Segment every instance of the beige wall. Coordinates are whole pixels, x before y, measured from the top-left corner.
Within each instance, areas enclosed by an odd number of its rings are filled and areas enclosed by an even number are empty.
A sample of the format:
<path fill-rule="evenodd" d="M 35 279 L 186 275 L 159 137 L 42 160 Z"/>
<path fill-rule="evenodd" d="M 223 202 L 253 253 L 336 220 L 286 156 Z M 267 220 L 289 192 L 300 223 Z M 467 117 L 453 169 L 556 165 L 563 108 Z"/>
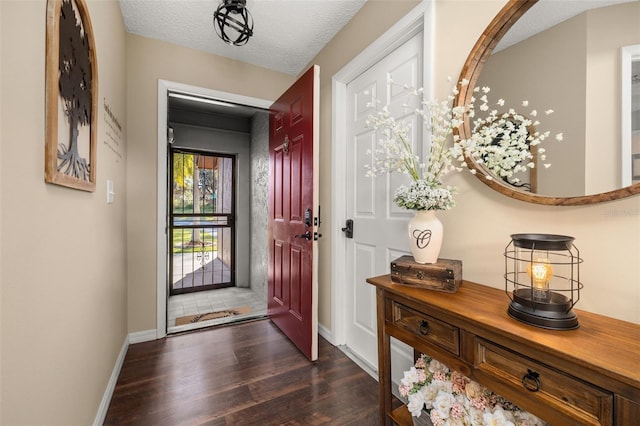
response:
<path fill-rule="evenodd" d="M 481 74 L 478 85 L 491 87 L 490 99 L 494 102 L 501 98 L 507 100 L 503 111 L 512 108 L 527 115 L 532 110 L 540 111 L 537 118 L 541 123 L 537 130 L 550 132 L 550 138 L 542 145 L 547 151 L 547 162 L 553 165 L 546 170 L 540 163 L 537 169 L 539 194 L 551 196 L 570 196 L 585 195 L 585 99 L 586 76 L 585 51 L 585 15 L 580 16 L 564 22 L 493 55 L 489 58 Z M 564 135 L 564 141 L 560 144 L 553 137 L 561 131 Z M 520 105 L 525 99 L 530 103 L 526 109 Z M 554 113 L 547 116 L 542 111 L 553 109 Z M 570 167 L 571 173 L 566 173 Z"/>
<path fill-rule="evenodd" d="M 620 143 L 622 138 L 621 125 L 621 85 L 619 81 L 621 73 L 621 47 L 640 44 L 640 0 L 619 5 L 594 9 L 587 13 L 587 33 L 586 106 L 587 142 L 585 178 L 587 193 L 603 192 L 620 186 L 621 179 L 620 165 L 622 154 Z M 611 147 L 612 140 L 618 143 Z M 592 170 L 602 170 L 593 174 Z"/>
<path fill-rule="evenodd" d="M 45 38 L 46 0 L 14 1 L 2 0 L 0 4 L 1 24 L 1 191 L 0 249 L 2 253 L 0 280 L 1 331 L 0 425 L 87 425 L 93 422 L 119 352 L 126 337 L 126 280 L 125 209 L 126 153 L 123 145 L 119 156 L 105 146 L 106 132 L 104 109 L 105 101 L 126 130 L 125 88 L 125 33 L 118 3 L 93 0 L 87 2 L 95 37 L 98 67 L 99 91 L 97 162 L 97 185 L 94 194 L 44 183 L 45 89 Z M 115 204 L 106 205 L 106 179 L 113 179 L 115 184 Z"/>
<path fill-rule="evenodd" d="M 157 151 L 157 121 L 158 107 L 157 101 L 158 79 L 267 100 L 275 100 L 296 79 L 288 75 L 198 51 L 134 35 L 127 34 L 127 74 L 128 94 L 127 99 L 128 125 L 127 201 L 128 205 L 127 226 L 128 271 L 127 276 L 128 287 L 129 317 L 128 330 L 132 332 L 156 329 L 157 277 L 156 271 Z"/>
<path fill-rule="evenodd" d="M 445 227 L 445 235 L 442 256 L 462 260 L 464 278 L 499 288 L 504 287 L 502 253 L 511 233 L 528 232 L 561 233 L 574 236 L 584 262 L 581 269 L 581 279 L 586 285 L 577 307 L 640 324 L 640 271 L 637 265 L 640 254 L 640 196 L 591 206 L 557 207 L 534 205 L 510 199 L 492 190 L 468 174 L 457 174 L 449 182 L 458 186 L 457 205 L 454 209 L 440 214 Z M 448 87 L 443 83 L 448 75 L 457 76 L 472 46 L 495 14 L 506 1 L 500 0 L 463 1 L 448 0 L 436 4 L 436 93 L 440 98 L 446 95 Z"/>
<path fill-rule="evenodd" d="M 634 322 L 640 322 L 640 275 L 637 266 L 640 250 L 640 196 L 593 206 L 563 207 L 552 207 L 530 204 L 510 199 L 492 190 L 470 174 L 458 174 L 450 177 L 449 183 L 458 186 L 457 205 L 453 210 L 438 214 L 445 226 L 445 239 L 441 257 L 463 260 L 464 278 L 498 288 L 504 288 L 504 260 L 502 254 L 512 233 L 527 232 L 560 233 L 574 236 L 585 262 L 581 270 L 581 278 L 586 286 L 577 307 Z M 385 2 L 373 1 L 366 4 L 353 20 L 314 60 L 321 68 L 321 204 L 324 212 L 331 211 L 330 179 L 331 175 L 331 154 L 329 149 L 331 138 L 331 76 L 389 27 L 388 17 L 392 14 L 394 20 L 407 13 L 415 4 L 411 2 Z M 446 78 L 458 76 L 468 54 L 478 38 L 507 0 L 440 0 L 436 2 L 434 84 L 436 97 L 443 98 L 449 94 L 450 86 Z M 320 245 L 320 297 L 319 320 L 322 325 L 331 328 L 330 233 L 325 232 Z M 325 217 L 323 226 L 330 228 L 340 224 L 332 224 L 331 218 Z"/>

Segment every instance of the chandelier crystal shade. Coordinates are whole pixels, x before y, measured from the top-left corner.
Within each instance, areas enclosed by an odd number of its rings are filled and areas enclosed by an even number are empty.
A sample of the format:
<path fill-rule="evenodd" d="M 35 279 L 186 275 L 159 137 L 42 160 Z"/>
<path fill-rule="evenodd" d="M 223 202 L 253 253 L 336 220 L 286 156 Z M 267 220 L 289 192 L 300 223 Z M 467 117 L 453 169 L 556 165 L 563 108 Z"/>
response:
<path fill-rule="evenodd" d="M 218 7 L 214 13 L 213 20 L 213 25 L 218 36 L 227 43 L 237 46 L 241 46 L 247 43 L 249 39 L 253 34 L 253 19 L 246 6 L 246 0 L 224 0 Z"/>

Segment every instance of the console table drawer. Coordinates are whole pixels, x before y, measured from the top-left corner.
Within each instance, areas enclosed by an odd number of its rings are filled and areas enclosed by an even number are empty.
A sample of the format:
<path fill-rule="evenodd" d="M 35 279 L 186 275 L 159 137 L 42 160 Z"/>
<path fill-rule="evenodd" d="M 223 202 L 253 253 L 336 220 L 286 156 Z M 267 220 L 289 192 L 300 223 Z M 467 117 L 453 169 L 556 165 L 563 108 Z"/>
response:
<path fill-rule="evenodd" d="M 416 335 L 419 339 L 438 346 L 450 352 L 455 355 L 459 355 L 459 329 L 447 323 L 393 301 L 393 316 L 392 320 L 393 324 L 406 330 Z"/>
<path fill-rule="evenodd" d="M 546 406 L 574 420 L 576 424 L 613 425 L 613 395 L 593 385 L 576 378 L 553 369 L 543 364 L 479 338 L 476 338 L 476 357 L 475 368 L 489 375 L 513 388 L 517 392 L 526 392 L 532 398 L 538 399 Z"/>

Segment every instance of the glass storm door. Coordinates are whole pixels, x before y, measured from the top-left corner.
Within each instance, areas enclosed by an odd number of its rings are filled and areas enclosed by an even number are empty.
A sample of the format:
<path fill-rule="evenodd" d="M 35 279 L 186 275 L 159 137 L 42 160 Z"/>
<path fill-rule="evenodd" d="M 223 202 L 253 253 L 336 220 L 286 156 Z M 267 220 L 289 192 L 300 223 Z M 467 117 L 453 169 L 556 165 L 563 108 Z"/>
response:
<path fill-rule="evenodd" d="M 171 189 L 169 243 L 170 251 L 170 295 L 235 286 L 235 230 L 234 226 L 235 210 L 235 160 L 234 156 L 176 149 L 171 151 Z"/>

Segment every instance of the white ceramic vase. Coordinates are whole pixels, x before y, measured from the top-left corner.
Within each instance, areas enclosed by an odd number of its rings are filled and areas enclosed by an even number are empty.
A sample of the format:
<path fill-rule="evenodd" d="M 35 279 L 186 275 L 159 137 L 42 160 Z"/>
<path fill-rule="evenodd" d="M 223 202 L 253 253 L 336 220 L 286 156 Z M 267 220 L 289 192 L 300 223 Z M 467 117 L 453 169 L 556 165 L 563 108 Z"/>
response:
<path fill-rule="evenodd" d="M 441 222 L 437 217 L 434 210 L 418 210 L 408 224 L 408 232 L 411 251 L 415 261 L 422 264 L 429 264 L 436 263 L 438 259 L 443 239 L 443 226 Z"/>

